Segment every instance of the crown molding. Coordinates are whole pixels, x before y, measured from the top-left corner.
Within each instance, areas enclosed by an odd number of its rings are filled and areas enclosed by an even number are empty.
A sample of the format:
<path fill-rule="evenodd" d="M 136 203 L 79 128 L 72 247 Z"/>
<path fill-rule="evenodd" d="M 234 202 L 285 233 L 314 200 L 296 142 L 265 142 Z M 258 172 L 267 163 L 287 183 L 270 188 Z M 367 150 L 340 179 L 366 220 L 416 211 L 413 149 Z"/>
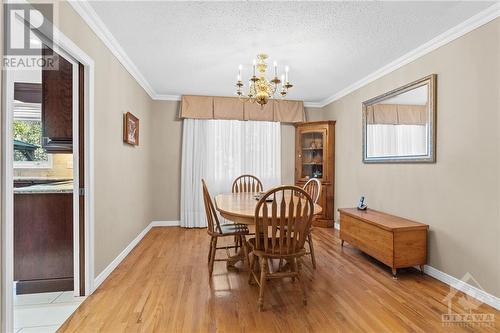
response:
<path fill-rule="evenodd" d="M 161 94 L 157 94 L 152 98 L 155 100 L 173 101 L 180 101 L 181 99 L 181 95 L 175 95 Z"/>
<path fill-rule="evenodd" d="M 500 1 L 493 5 L 418 47 L 363 78 L 341 90 L 329 97 L 319 101 L 304 102 L 305 107 L 321 108 L 388 74 L 448 43 L 497 18 L 500 17 Z M 69 2 L 74 9 L 108 48 L 112 53 L 143 88 L 153 100 L 180 101 L 181 95 L 158 94 L 148 82 L 111 33 L 87 1 L 71 0 Z"/>
<path fill-rule="evenodd" d="M 331 96 L 317 103 L 320 107 L 324 107 L 333 102 L 370 83 L 404 66 L 442 46 L 451 42 L 479 27 L 499 17 L 500 17 L 500 2 L 498 2 L 475 15 L 418 47 L 386 65 L 358 81 L 350 85 Z"/>
<path fill-rule="evenodd" d="M 153 100 L 156 95 L 156 93 L 150 84 L 145 78 L 133 62 L 128 56 L 121 46 L 99 17 L 95 11 L 87 1 L 70 0 L 68 1 L 73 8 L 82 18 L 94 32 L 97 36 L 108 48 L 111 52 L 146 92 Z"/>
<path fill-rule="evenodd" d="M 304 101 L 304 107 L 311 108 L 321 108 L 322 106 L 322 104 L 318 102 L 308 102 Z"/>

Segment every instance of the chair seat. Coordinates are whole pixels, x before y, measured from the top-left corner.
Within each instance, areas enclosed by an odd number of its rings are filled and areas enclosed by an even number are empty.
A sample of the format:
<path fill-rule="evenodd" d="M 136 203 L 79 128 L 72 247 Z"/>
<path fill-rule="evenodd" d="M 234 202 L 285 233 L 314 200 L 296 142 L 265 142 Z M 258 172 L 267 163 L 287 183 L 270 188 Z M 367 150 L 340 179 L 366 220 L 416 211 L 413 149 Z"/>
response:
<path fill-rule="evenodd" d="M 222 235 L 234 235 L 249 234 L 249 230 L 246 224 L 230 223 L 232 224 L 228 224 L 220 225 Z"/>
<path fill-rule="evenodd" d="M 274 248 L 274 254 L 271 248 L 273 248 L 271 239 L 268 239 L 268 249 L 267 253 L 262 250 L 256 250 L 256 238 L 251 238 L 248 242 L 254 254 L 259 255 L 265 255 L 269 257 L 280 257 L 295 256 L 305 254 L 305 249 L 301 249 L 294 252 L 286 253 L 286 247 L 287 241 L 285 238 L 283 241 L 283 245 L 282 254 L 280 251 L 280 240 L 276 238 L 276 242 Z M 264 241 L 262 238 L 262 242 Z"/>

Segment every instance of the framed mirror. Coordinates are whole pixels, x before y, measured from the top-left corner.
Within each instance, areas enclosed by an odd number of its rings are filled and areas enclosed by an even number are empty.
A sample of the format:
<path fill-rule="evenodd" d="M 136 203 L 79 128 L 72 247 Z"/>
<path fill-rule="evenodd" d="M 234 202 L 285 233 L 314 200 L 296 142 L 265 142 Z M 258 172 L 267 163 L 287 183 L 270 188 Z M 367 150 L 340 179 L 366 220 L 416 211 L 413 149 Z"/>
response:
<path fill-rule="evenodd" d="M 362 126 L 363 140 L 363 163 L 433 163 L 436 159 L 435 149 L 436 145 L 436 87 L 437 75 L 433 74 L 421 79 L 371 99 L 363 103 L 363 122 Z"/>

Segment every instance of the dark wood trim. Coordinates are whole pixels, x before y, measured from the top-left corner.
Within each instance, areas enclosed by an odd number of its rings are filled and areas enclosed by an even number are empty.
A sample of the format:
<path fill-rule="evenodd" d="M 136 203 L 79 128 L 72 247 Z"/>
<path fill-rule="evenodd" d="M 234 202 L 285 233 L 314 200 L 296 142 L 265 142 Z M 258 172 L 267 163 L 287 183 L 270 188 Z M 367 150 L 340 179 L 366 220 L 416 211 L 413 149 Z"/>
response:
<path fill-rule="evenodd" d="M 84 66 L 79 62 L 79 87 L 78 85 L 79 93 L 78 127 L 79 147 L 79 188 L 85 188 L 85 132 L 85 123 L 84 86 L 85 82 L 84 77 Z M 85 195 L 80 195 L 79 198 L 79 279 L 80 295 L 85 296 Z"/>
<path fill-rule="evenodd" d="M 40 293 L 47 292 L 70 291 L 74 290 L 74 284 L 73 278 L 61 278 L 57 279 L 32 280 L 26 281 L 18 281 L 16 285 L 16 295 L 25 294 Z"/>
<path fill-rule="evenodd" d="M 315 121 L 299 122 L 292 124 L 296 127 L 298 127 L 304 125 L 335 125 L 337 121 L 333 120 L 322 120 L 320 121 Z"/>

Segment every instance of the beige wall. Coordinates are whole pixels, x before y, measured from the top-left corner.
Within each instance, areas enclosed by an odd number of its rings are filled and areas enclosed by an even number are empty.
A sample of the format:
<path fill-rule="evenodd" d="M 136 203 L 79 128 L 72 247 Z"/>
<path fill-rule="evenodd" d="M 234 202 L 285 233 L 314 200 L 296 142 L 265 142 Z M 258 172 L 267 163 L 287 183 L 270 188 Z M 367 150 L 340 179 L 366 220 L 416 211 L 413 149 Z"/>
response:
<path fill-rule="evenodd" d="M 496 276 L 497 286 L 496 297 L 500 296 L 500 238 L 500 222 L 496 224 L 496 251 L 497 257 L 495 267 L 496 265 Z M 500 108 L 500 81 L 500 64 L 497 63 L 497 77 L 498 79 L 497 84 L 497 135 L 500 135 L 500 114 L 499 116 L 498 111 Z M 496 23 L 497 39 L 496 37 L 498 47 L 497 50 L 497 59 L 500 59 L 499 52 L 500 54 L 500 19 L 497 18 Z M 499 198 L 500 196 L 500 176 L 497 176 L 497 191 Z M 500 198 L 497 201 L 498 218 L 497 223 L 500 219 Z M 498 159 L 500 160 L 500 143 L 497 146 L 497 151 L 496 151 Z M 497 143 L 500 142 L 500 137 L 497 137 Z M 498 162 L 500 165 L 500 161 Z"/>
<path fill-rule="evenodd" d="M 317 121 L 324 120 L 325 118 L 324 112 L 324 108 L 307 108 L 305 109 L 306 113 L 306 117 L 307 121 Z"/>
<path fill-rule="evenodd" d="M 97 275 L 151 222 L 150 160 L 151 156 L 151 113 L 152 103 L 151 99 L 136 81 L 125 69 L 68 3 L 59 1 L 58 28 L 95 61 L 95 81 L 94 100 L 95 114 L 94 118 L 95 166 L 95 274 Z M 137 148 L 122 143 L 122 115 L 129 110 L 140 119 L 140 144 Z"/>
<path fill-rule="evenodd" d="M 294 184 L 294 175 L 295 171 L 294 167 L 295 163 L 295 128 L 293 124 L 281 124 L 281 176 L 282 184 Z"/>
<path fill-rule="evenodd" d="M 335 208 L 354 206 L 361 194 L 366 196 L 368 206 L 377 209 L 426 223 L 430 225 L 429 244 L 429 264 L 459 279 L 469 271 L 486 290 L 500 297 L 500 134 L 500 51 L 500 18 L 468 34 L 336 101 L 324 108 L 324 118 L 337 120 L 336 131 L 336 173 Z M 363 101 L 432 73 L 438 74 L 437 103 L 437 164 L 363 164 L 361 160 L 361 105 Z"/>
<path fill-rule="evenodd" d="M 152 192 L 152 220 L 159 221 L 178 221 L 180 218 L 180 191 L 181 167 L 182 121 L 178 119 L 179 102 L 167 101 L 154 101 L 152 111 L 152 129 L 151 129 L 153 149 L 151 158 Z"/>

